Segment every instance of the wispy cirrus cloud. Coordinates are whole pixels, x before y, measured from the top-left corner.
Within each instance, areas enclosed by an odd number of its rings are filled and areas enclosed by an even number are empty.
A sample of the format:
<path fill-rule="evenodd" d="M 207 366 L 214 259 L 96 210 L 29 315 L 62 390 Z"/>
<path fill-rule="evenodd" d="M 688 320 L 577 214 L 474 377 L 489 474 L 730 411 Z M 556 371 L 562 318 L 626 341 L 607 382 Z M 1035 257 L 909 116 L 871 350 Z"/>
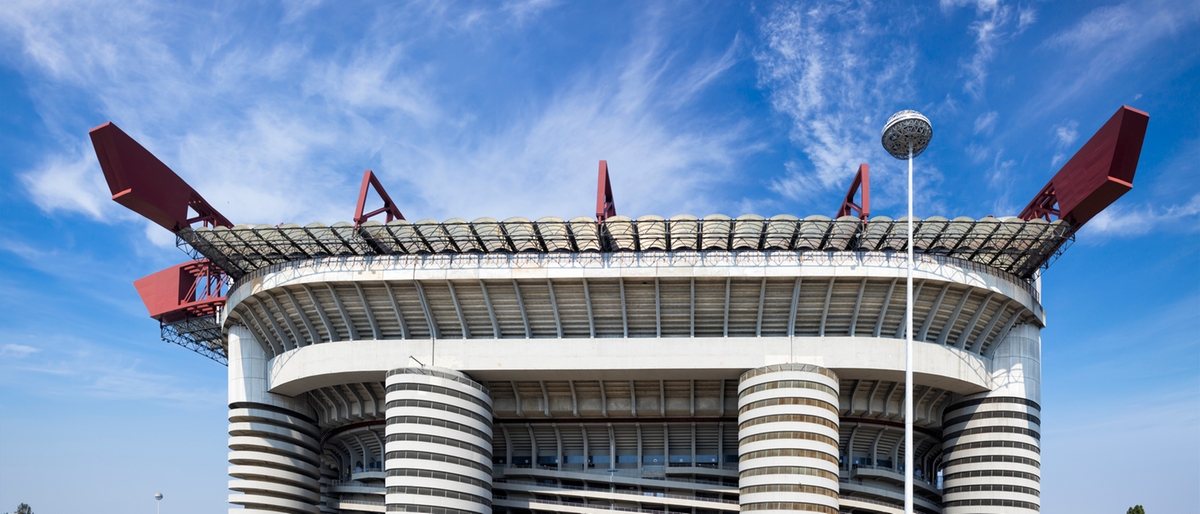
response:
<path fill-rule="evenodd" d="M 602 57 L 601 69 L 616 71 L 600 77 L 593 62 L 570 68 L 537 102 L 525 105 L 475 105 L 448 92 L 437 60 L 414 60 L 412 48 L 434 53 L 464 37 L 460 26 L 473 10 L 441 5 L 380 7 L 376 17 L 414 28 L 402 31 L 386 23 L 371 23 L 360 36 L 317 50 L 308 35 L 283 28 L 265 37 L 245 37 L 245 26 L 215 25 L 214 19 L 238 19 L 235 12 L 166 24 L 153 21 L 164 10 L 187 8 L 114 3 L 81 5 L 27 3 L 0 15 L 0 26 L 25 56 L 25 64 L 49 93 L 39 108 L 53 122 L 70 151 L 51 152 L 42 166 L 21 172 L 21 179 L 43 211 L 77 213 L 106 222 L 114 211 L 79 120 L 55 112 L 53 99 L 79 94 L 164 160 L 234 222 L 335 221 L 349 218 L 362 168 L 374 167 L 411 217 L 576 215 L 588 213 L 596 160 L 608 158 L 622 192 L 617 205 L 635 213 L 711 208 L 713 204 L 701 186 L 725 174 L 756 145 L 745 140 L 743 123 L 709 121 L 686 108 L 740 58 L 736 37 L 712 57 L 683 58 L 673 54 L 669 31 L 661 29 L 670 14 L 650 13 L 625 48 Z M 532 1 L 478 7 L 488 14 L 532 19 L 556 3 Z M 314 1 L 287 4 L 282 22 L 314 15 L 324 7 Z M 494 173 L 497 167 L 527 171 L 518 175 Z M 490 36 L 520 41 L 519 31 Z"/>
<path fill-rule="evenodd" d="M 1008 6 L 1002 5 L 997 2 L 990 2 L 987 8 L 980 8 L 981 16 L 970 25 L 970 31 L 974 34 L 976 49 L 970 60 L 965 62 L 962 66 L 967 75 L 967 79 L 964 84 L 964 91 L 976 99 L 981 98 L 984 94 L 986 79 L 988 75 L 988 67 L 994 58 L 999 44 L 1003 36 L 1003 27 L 1008 23 L 1010 16 L 1010 10 Z"/>
<path fill-rule="evenodd" d="M 859 165 L 884 154 L 879 148 L 877 131 L 895 101 L 911 96 L 910 72 L 915 58 L 911 47 L 880 44 L 887 35 L 880 26 L 873 24 L 873 7 L 841 1 L 778 6 L 764 17 L 760 26 L 765 46 L 754 55 L 759 68 L 759 84 L 769 90 L 772 108 L 791 119 L 791 140 L 807 155 L 808 165 L 795 161 L 787 163 L 784 175 L 773 182 L 770 189 L 795 201 L 808 201 L 825 191 L 842 187 Z M 872 168 L 872 177 L 887 181 L 886 167 Z"/>
<path fill-rule="evenodd" d="M 1120 4 L 1113 6 L 1101 6 L 1085 15 L 1078 23 L 1056 34 L 1043 43 L 1052 48 L 1073 50 L 1077 51 L 1090 49 L 1109 40 L 1121 37 L 1131 30 L 1135 29 L 1140 23 L 1137 19 L 1137 15 L 1129 4 Z"/>
<path fill-rule="evenodd" d="M 512 0 L 504 3 L 500 9 L 510 14 L 518 24 L 524 23 L 529 19 L 536 17 L 543 12 L 560 4 L 560 0 Z"/>
<path fill-rule="evenodd" d="M 978 100 L 984 97 L 991 64 L 995 59 L 1000 47 L 1010 38 L 1023 32 L 1037 21 L 1037 10 L 1030 5 L 1018 5 L 1014 11 L 1014 6 L 1001 0 L 941 0 L 940 5 L 943 11 L 948 12 L 960 7 L 974 5 L 976 13 L 975 20 L 967 27 L 974 40 L 974 51 L 970 57 L 960 62 L 960 68 L 965 76 L 963 91 Z"/>
<path fill-rule="evenodd" d="M 1052 138 L 1055 148 L 1055 153 L 1051 160 L 1051 167 L 1056 167 L 1063 163 L 1066 159 L 1066 150 L 1078 139 L 1079 135 L 1078 129 L 1079 125 L 1078 121 L 1074 120 L 1066 120 L 1061 123 L 1053 125 L 1051 129 Z"/>
<path fill-rule="evenodd" d="M 1058 55 L 1063 58 L 1047 81 L 1054 86 L 1043 88 L 1023 110 L 1027 113 L 1050 112 L 1065 102 L 1085 100 L 1090 92 L 1104 90 L 1103 86 L 1120 74 L 1129 72 L 1132 65 L 1142 59 L 1153 57 L 1159 44 L 1166 40 L 1176 40 L 1200 23 L 1200 4 L 1190 0 L 1149 0 L 1096 7 L 1044 40 L 1038 47 L 1041 51 Z M 1163 63 L 1174 63 L 1174 59 L 1167 59 Z"/>
<path fill-rule="evenodd" d="M 988 111 L 978 116 L 974 123 L 974 133 L 977 135 L 981 134 L 990 135 L 994 129 L 998 114 L 996 111 Z"/>
<path fill-rule="evenodd" d="M 117 352 L 96 343 L 58 334 L 53 332 L 41 334 L 39 347 L 11 343 L 0 346 L 0 371 L 7 386 L 17 384 L 29 394 L 44 396 L 83 396 L 96 399 L 130 401 L 148 401 L 161 405 L 182 408 L 210 407 L 214 405 L 222 405 L 226 398 L 224 391 L 198 388 L 186 382 L 193 377 L 182 377 L 165 370 L 156 370 L 124 352 Z M 6 337 L 23 337 L 9 332 Z"/>
<path fill-rule="evenodd" d="M 0 357 L 21 358 L 26 357 L 39 351 L 39 349 L 25 345 L 9 343 L 0 346 Z"/>
<path fill-rule="evenodd" d="M 1128 205 L 1119 203 L 1109 207 L 1095 216 L 1080 230 L 1089 237 L 1099 237 L 1101 241 L 1110 237 L 1134 237 L 1156 232 L 1169 225 L 1184 233 L 1194 233 L 1200 229 L 1200 192 L 1186 202 L 1163 207 L 1151 205 Z"/>
<path fill-rule="evenodd" d="M 81 213 L 94 220 L 130 218 L 111 199 L 111 195 L 107 194 L 108 188 L 96 162 L 96 155 L 91 149 L 80 144 L 76 151 L 49 155 L 35 168 L 20 175 L 19 180 L 29 193 L 33 202 L 46 211 L 72 211 Z"/>
<path fill-rule="evenodd" d="M 1023 31 L 1038 21 L 1038 11 L 1033 7 L 1029 5 L 1024 5 L 1019 7 L 1018 14 L 1018 32 Z"/>

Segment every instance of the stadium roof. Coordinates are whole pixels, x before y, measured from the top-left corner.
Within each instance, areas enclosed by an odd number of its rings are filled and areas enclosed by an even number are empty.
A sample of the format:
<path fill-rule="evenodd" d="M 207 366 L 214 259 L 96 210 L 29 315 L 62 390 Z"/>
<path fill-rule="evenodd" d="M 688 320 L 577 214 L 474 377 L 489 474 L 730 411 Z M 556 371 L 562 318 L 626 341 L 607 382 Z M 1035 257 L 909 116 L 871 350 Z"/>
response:
<path fill-rule="evenodd" d="M 405 254 L 461 254 L 465 253 L 711 251 L 906 251 L 906 222 L 878 216 L 866 221 L 848 215 L 835 220 L 824 216 L 797 217 L 782 214 L 768 219 L 753 214 L 734 218 L 713 214 L 700 219 L 686 214 L 666 218 L 645 215 L 635 220 L 617 215 L 601 223 L 587 216 L 564 220 L 550 216 L 533 221 L 524 218 L 463 220 L 367 222 L 356 228 L 350 223 L 295 225 L 247 225 L 179 230 L 179 241 L 236 279 L 262 268 L 290 261 L 324 257 Z M 950 256 L 978 263 L 1027 280 L 1055 257 L 1075 232 L 1067 221 L 1024 220 L 1014 217 L 978 219 L 933 217 L 914 221 L 914 250 L 919 253 Z"/>

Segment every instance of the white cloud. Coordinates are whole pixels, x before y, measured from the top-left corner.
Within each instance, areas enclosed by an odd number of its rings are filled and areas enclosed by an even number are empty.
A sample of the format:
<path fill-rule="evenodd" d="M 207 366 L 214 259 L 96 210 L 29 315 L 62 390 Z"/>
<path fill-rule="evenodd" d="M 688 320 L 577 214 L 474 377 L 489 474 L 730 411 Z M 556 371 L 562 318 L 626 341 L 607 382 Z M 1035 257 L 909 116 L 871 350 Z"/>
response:
<path fill-rule="evenodd" d="M 1200 193 L 1196 193 L 1187 203 L 1158 208 L 1152 205 L 1127 206 L 1119 204 L 1108 207 L 1090 220 L 1081 230 L 1089 236 L 1133 237 L 1157 231 L 1167 225 L 1183 232 L 1196 232 L 1200 226 Z"/>
<path fill-rule="evenodd" d="M 319 71 L 303 84 L 305 93 L 324 97 L 349 113 L 362 113 L 373 110 L 386 110 L 409 116 L 415 121 L 424 124 L 432 123 L 440 114 L 429 88 L 418 75 L 402 69 L 403 53 L 401 48 L 365 49 L 354 52 L 354 57 L 345 64 L 334 61 L 315 66 Z"/>
<path fill-rule="evenodd" d="M 1056 144 L 1061 147 L 1071 146 L 1077 140 L 1079 135 L 1078 130 L 1079 123 L 1075 120 L 1066 120 L 1061 124 L 1057 124 L 1052 127 L 1052 131 Z"/>
<path fill-rule="evenodd" d="M 284 8 L 284 15 L 282 21 L 284 24 L 292 23 L 301 19 L 311 11 L 320 6 L 323 0 L 281 0 L 281 3 Z"/>
<path fill-rule="evenodd" d="M 578 77 L 570 87 L 551 98 L 544 108 L 496 133 L 486 135 L 464 153 L 432 152 L 400 145 L 385 146 L 381 152 L 386 166 L 399 171 L 402 179 L 414 187 L 436 213 L 464 217 L 493 216 L 589 215 L 594 197 L 594 171 L 599 159 L 607 159 L 613 178 L 618 213 L 635 216 L 648 213 L 675 214 L 664 209 L 699 212 L 713 207 L 705 192 L 707 185 L 721 177 L 743 153 L 755 148 L 742 146 L 740 126 L 713 126 L 697 121 L 685 132 L 668 120 L 678 120 L 676 106 L 681 95 L 695 94 L 690 77 L 718 74 L 729 65 L 722 59 L 669 75 L 672 69 L 663 67 L 662 46 L 645 40 L 636 44 L 618 67 L 615 80 L 605 81 L 590 73 Z"/>
<path fill-rule="evenodd" d="M 45 341 L 45 347 L 37 349 L 20 344 L 7 344 L 0 348 L 0 357 L 16 357 L 0 361 L 0 373 L 10 380 L 18 380 L 26 387 L 40 395 L 68 395 L 110 400 L 133 401 L 145 400 L 165 405 L 175 405 L 185 408 L 219 405 L 227 398 L 222 390 L 196 388 L 194 384 L 188 383 L 191 378 L 172 374 L 167 369 L 153 370 L 126 352 L 99 346 L 95 343 L 51 331 L 38 336 Z"/>
<path fill-rule="evenodd" d="M 976 99 L 983 98 L 986 80 L 988 75 L 988 67 L 994 58 L 998 46 L 1003 40 L 1006 35 L 1003 31 L 1004 27 L 1010 20 L 1010 8 L 995 1 L 989 2 L 980 1 L 977 18 L 968 28 L 975 35 L 975 52 L 969 61 L 963 63 L 964 70 L 967 75 L 967 79 L 964 84 L 964 91 Z"/>
<path fill-rule="evenodd" d="M 968 31 L 973 35 L 975 44 L 973 53 L 970 58 L 961 61 L 960 66 L 965 77 L 963 90 L 973 98 L 978 100 L 984 97 L 991 64 L 995 59 L 1000 47 L 1009 40 L 1020 34 L 1037 21 L 1037 11 L 1033 6 L 1017 4 L 1015 17 L 1013 6 L 1001 0 L 941 0 L 940 5 L 944 12 L 950 12 L 957 8 L 971 5 L 975 6 L 975 19 L 968 27 Z"/>
<path fill-rule="evenodd" d="M 998 6 L 1000 0 L 940 0 L 939 5 L 944 10 L 949 10 L 960 7 L 971 5 L 975 5 L 978 12 L 987 12 L 995 10 Z"/>
<path fill-rule="evenodd" d="M 1056 167 L 1066 160 L 1065 150 L 1073 144 L 1077 140 L 1079 135 L 1078 130 L 1079 123 L 1075 120 L 1066 120 L 1062 123 L 1053 125 L 1051 131 L 1056 150 L 1051 162 L 1051 167 Z"/>
<path fill-rule="evenodd" d="M 1128 2 L 1114 6 L 1100 6 L 1088 12 L 1076 23 L 1044 40 L 1039 48 L 1063 57 L 1048 81 L 1054 87 L 1046 87 L 1023 110 L 1030 114 L 1053 111 L 1064 102 L 1079 101 L 1096 91 L 1107 91 L 1105 85 L 1109 79 L 1128 72 L 1139 60 L 1150 57 L 1164 39 L 1176 39 L 1179 34 L 1195 27 L 1200 21 L 1200 3 L 1190 0 L 1149 0 L 1138 2 Z"/>
<path fill-rule="evenodd" d="M 738 52 L 741 46 L 741 38 L 740 33 L 720 56 L 702 59 L 692 65 L 679 81 L 680 90 L 676 92 L 675 107 L 681 106 L 692 100 L 695 95 L 709 87 L 713 81 L 722 76 L 738 61 Z"/>
<path fill-rule="evenodd" d="M 8 343 L 0 346 L 0 357 L 10 357 L 19 359 L 30 355 L 40 351 L 39 349 L 25 345 Z"/>
<path fill-rule="evenodd" d="M 1022 6 L 1019 8 L 1018 19 L 1018 32 L 1022 32 L 1037 21 L 1037 10 L 1031 6 Z"/>
<path fill-rule="evenodd" d="M 977 164 L 987 159 L 991 151 L 987 147 L 975 144 L 969 144 L 964 150 L 973 163 Z"/>
<path fill-rule="evenodd" d="M 1015 166 L 1017 162 L 1013 159 L 1005 159 L 1005 154 L 1003 149 L 997 151 L 994 157 L 992 166 L 987 173 L 989 184 L 993 186 L 1005 182 L 1011 171 Z"/>
<path fill-rule="evenodd" d="M 785 165 L 785 175 L 772 181 L 771 188 L 775 192 L 792 199 L 808 198 L 816 192 L 829 189 L 830 185 L 822 184 L 818 176 L 802 168 L 800 164 L 794 161 L 787 161 Z"/>
<path fill-rule="evenodd" d="M 350 219 L 362 168 L 373 167 L 408 217 L 586 215 L 591 209 L 596 161 L 606 157 L 613 169 L 619 212 L 632 214 L 713 208 L 704 186 L 735 168 L 734 163 L 758 147 L 745 141 L 741 121 L 699 119 L 688 106 L 737 61 L 737 39 L 709 58 L 681 59 L 657 24 L 669 22 L 669 13 L 645 17 L 627 48 L 614 50 L 604 62 L 572 72 L 554 84 L 549 93 L 509 115 L 501 105 L 482 112 L 444 91 L 437 60 L 413 61 L 408 48 L 456 35 L 468 13 L 448 13 L 452 6 L 432 4 L 380 11 L 361 37 L 320 51 L 311 48 L 306 35 L 283 32 L 262 38 L 242 38 L 239 24 L 212 21 L 238 18 L 227 12 L 174 25 L 148 22 L 153 10 L 126 13 L 146 6 L 40 4 L 31 2 L 0 15 L 0 29 L 13 34 L 48 91 L 62 96 L 83 95 L 191 184 L 234 223 L 331 222 Z M 48 212 L 73 211 L 103 221 L 124 210 L 111 202 L 85 136 L 46 100 L 38 106 L 49 123 L 68 127 L 59 135 L 85 149 L 51 155 L 43 166 L 23 173 L 23 182 L 39 207 Z M 551 2 L 518 2 L 493 12 L 528 18 L 555 5 Z M 283 16 L 295 19 L 317 6 L 312 1 L 289 4 Z M 156 237 L 155 244 L 168 245 L 167 237 Z"/>
<path fill-rule="evenodd" d="M 1052 47 L 1076 50 L 1086 50 L 1094 47 L 1108 40 L 1119 37 L 1141 24 L 1137 21 L 1138 13 L 1134 13 L 1129 4 L 1118 4 L 1120 5 L 1099 7 L 1085 15 L 1079 22 L 1070 28 L 1058 33 L 1047 40 L 1046 44 Z"/>
<path fill-rule="evenodd" d="M 995 123 L 998 117 L 998 113 L 995 111 L 988 111 L 978 116 L 974 123 L 974 132 L 976 135 L 983 133 L 986 135 L 990 135 L 995 126 Z"/>
<path fill-rule="evenodd" d="M 18 176 L 29 193 L 34 204 L 44 211 L 50 212 L 59 211 L 77 212 L 99 221 L 127 218 L 112 200 L 95 155 L 90 148 L 81 148 L 72 155 L 55 154 L 49 156 L 37 167 Z"/>
<path fill-rule="evenodd" d="M 862 162 L 888 162 L 878 143 L 878 129 L 896 103 L 912 96 L 909 74 L 915 59 L 911 48 L 880 45 L 889 36 L 868 20 L 871 6 L 857 6 L 842 2 L 824 2 L 805 6 L 795 5 L 778 8 L 769 13 L 760 27 L 767 47 L 756 53 L 760 85 L 770 90 L 770 100 L 774 109 L 792 120 L 792 139 L 806 154 L 810 167 L 794 161 L 788 163 L 785 175 L 771 183 L 772 190 L 793 200 L 806 201 L 825 191 L 843 188 Z M 872 178 L 885 183 L 889 178 L 889 166 L 872 166 Z"/>
<path fill-rule="evenodd" d="M 559 0 L 511 0 L 504 3 L 501 9 L 511 14 L 514 19 L 518 24 L 522 24 L 529 19 L 537 16 L 546 10 L 553 8 L 559 4 Z"/>

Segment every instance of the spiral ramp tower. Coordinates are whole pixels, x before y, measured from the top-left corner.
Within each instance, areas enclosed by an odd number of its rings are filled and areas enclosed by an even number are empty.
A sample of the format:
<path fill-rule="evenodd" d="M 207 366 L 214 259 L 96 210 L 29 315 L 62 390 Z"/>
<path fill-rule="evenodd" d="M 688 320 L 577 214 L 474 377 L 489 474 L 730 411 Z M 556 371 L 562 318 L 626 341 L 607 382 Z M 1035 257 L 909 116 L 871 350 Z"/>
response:
<path fill-rule="evenodd" d="M 406 221 L 369 171 L 363 178 L 385 200 L 386 224 L 368 220 L 360 200 L 354 224 L 233 225 L 140 145 L 108 123 L 91 134 L 115 199 L 175 233 L 195 259 L 136 282 L 165 338 L 229 365 L 229 512 L 487 514 L 639 512 L 689 514 L 733 512 L 903 513 L 906 221 L 868 215 L 852 198 L 867 176 L 864 164 L 839 217 L 617 216 L 603 160 L 596 218 Z M 928 218 L 914 222 L 914 508 L 924 514 L 1038 512 L 1040 497 L 1041 270 L 1070 243 L 1079 227 L 1130 187 L 1145 126 L 1146 114 L 1123 107 L 1064 167 L 1018 218 Z"/>

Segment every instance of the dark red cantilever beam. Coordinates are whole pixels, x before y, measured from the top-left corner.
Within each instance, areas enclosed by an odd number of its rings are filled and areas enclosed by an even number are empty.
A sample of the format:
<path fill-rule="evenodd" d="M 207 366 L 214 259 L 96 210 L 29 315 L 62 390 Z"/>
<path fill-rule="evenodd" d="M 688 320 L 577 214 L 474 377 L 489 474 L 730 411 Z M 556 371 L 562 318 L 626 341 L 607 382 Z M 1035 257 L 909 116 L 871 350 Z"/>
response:
<path fill-rule="evenodd" d="M 1133 188 L 1133 182 L 1150 115 L 1142 111 L 1122 105 L 1117 111 L 1062 167 L 1018 216 L 1026 220 L 1040 218 L 1050 221 L 1051 216 L 1068 221 L 1076 230 Z"/>
<path fill-rule="evenodd" d="M 90 130 L 89 134 L 114 201 L 139 214 L 172 232 L 176 232 L 197 222 L 210 226 L 233 227 L 232 223 L 214 208 L 185 181 L 136 141 L 110 121 Z M 198 215 L 189 219 L 188 213 L 189 206 Z"/>

